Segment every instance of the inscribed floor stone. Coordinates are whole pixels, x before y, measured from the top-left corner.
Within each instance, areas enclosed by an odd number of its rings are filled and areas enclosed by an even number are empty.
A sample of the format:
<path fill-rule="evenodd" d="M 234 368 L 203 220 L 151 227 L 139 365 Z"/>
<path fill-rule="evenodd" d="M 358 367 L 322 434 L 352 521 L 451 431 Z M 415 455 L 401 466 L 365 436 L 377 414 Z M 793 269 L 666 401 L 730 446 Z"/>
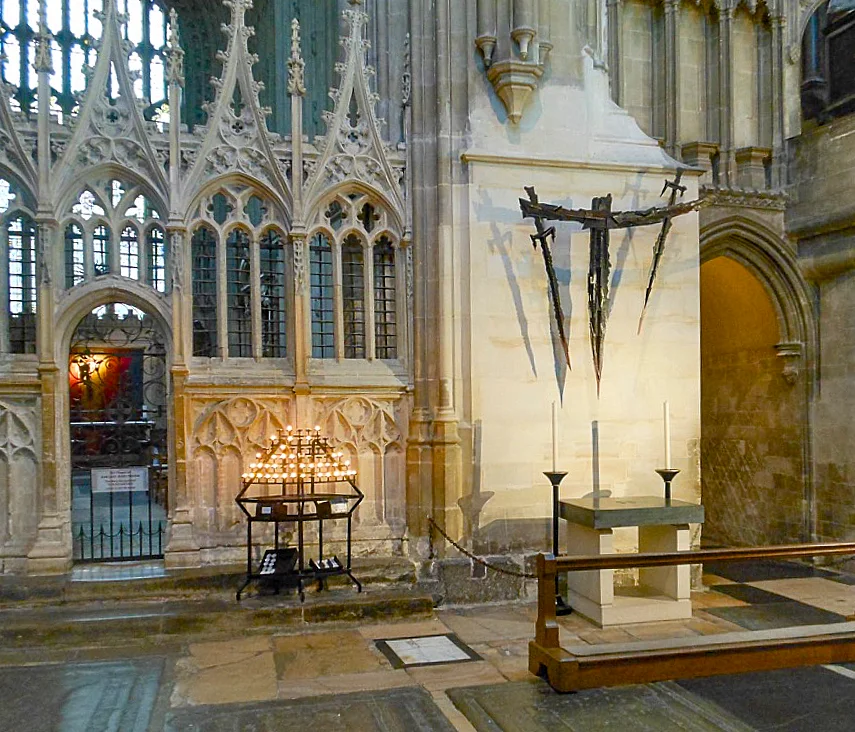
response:
<path fill-rule="evenodd" d="M 428 693 L 418 687 L 383 691 L 321 696 L 316 698 L 270 703 L 240 704 L 178 709 L 169 714 L 165 729 L 169 732 L 233 732 L 237 730 L 275 730 L 279 732 L 306 732 L 310 730 L 322 730 L 326 732 L 412 732 L 416 730 L 429 730 L 437 732 L 454 732 L 454 728 L 443 715 Z"/>

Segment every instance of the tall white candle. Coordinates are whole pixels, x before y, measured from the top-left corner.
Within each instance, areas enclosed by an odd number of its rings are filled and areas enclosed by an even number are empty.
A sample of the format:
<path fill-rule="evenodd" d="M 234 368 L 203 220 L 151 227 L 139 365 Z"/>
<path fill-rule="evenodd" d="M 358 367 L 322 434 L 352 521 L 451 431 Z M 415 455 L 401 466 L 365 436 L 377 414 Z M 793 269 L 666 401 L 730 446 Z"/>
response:
<path fill-rule="evenodd" d="M 664 436 L 664 444 L 665 468 L 671 468 L 670 422 L 669 402 L 666 400 L 663 404 Z"/>
<path fill-rule="evenodd" d="M 552 420 L 552 472 L 556 472 L 557 468 L 557 406 L 555 400 L 552 403 L 552 414 L 551 412 Z"/>

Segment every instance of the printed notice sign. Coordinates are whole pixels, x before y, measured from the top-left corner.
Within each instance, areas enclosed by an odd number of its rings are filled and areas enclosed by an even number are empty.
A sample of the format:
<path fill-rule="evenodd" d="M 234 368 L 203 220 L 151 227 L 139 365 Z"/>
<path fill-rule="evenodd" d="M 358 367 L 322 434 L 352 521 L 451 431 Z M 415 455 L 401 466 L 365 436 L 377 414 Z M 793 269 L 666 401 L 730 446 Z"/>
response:
<path fill-rule="evenodd" d="M 143 491 L 148 490 L 148 467 L 111 468 L 95 468 L 91 470 L 92 486 L 92 493 L 99 493 Z"/>

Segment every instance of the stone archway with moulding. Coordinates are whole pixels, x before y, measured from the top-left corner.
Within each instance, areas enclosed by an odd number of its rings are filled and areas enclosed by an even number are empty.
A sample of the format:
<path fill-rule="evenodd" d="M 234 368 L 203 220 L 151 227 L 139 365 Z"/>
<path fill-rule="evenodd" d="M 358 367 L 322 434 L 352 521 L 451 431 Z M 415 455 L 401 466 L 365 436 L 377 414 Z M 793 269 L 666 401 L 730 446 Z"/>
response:
<path fill-rule="evenodd" d="M 52 414 L 43 416 L 43 424 L 47 421 L 54 425 L 54 435 L 43 434 L 43 453 L 56 456 L 56 480 L 50 488 L 56 494 L 52 496 L 42 496 L 42 500 L 56 506 L 60 518 L 64 523 L 66 516 L 70 528 L 70 494 L 66 487 L 70 484 L 70 444 L 68 378 L 68 356 L 73 336 L 82 319 L 98 307 L 112 303 L 122 303 L 137 308 L 153 318 L 164 339 L 167 356 L 167 375 L 172 355 L 171 310 L 165 298 L 160 298 L 143 285 L 114 275 L 108 275 L 74 289 L 61 306 L 56 318 L 55 339 L 52 353 L 57 373 L 55 398 L 52 403 Z M 175 456 L 174 432 L 174 414 L 168 414 L 169 453 Z M 70 562 L 72 551 L 70 530 L 62 533 L 67 540 L 67 554 Z M 46 402 L 45 409 L 51 408 Z M 172 478 L 170 467 L 170 483 Z"/>
<path fill-rule="evenodd" d="M 776 314 L 779 335 L 775 350 L 779 361 L 781 378 L 800 395 L 802 406 L 801 422 L 802 474 L 798 477 L 802 484 L 806 510 L 804 514 L 801 541 L 815 540 L 817 519 L 815 482 L 813 466 L 813 430 L 812 405 L 818 381 L 817 354 L 817 320 L 811 288 L 799 270 L 796 256 L 787 242 L 772 230 L 750 219 L 739 217 L 728 217 L 703 228 L 700 233 L 700 265 L 722 256 L 740 264 L 752 274 L 763 287 Z"/>

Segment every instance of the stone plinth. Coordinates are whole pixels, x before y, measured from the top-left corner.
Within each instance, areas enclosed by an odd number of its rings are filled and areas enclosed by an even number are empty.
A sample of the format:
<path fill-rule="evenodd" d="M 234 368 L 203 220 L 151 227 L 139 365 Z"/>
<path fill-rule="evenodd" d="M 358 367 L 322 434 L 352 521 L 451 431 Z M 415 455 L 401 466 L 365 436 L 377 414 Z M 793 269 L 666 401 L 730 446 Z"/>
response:
<path fill-rule="evenodd" d="M 638 531 L 638 547 L 640 552 L 660 552 L 687 551 L 690 547 L 689 523 L 704 523 L 704 506 L 676 500 L 666 503 L 663 497 L 642 496 L 622 498 L 588 498 L 560 501 L 560 516 L 570 524 L 568 534 L 568 554 L 614 554 L 614 527 L 636 527 Z M 690 597 L 690 565 L 639 569 L 639 586 L 630 594 L 616 595 L 614 585 L 614 570 L 596 570 L 568 573 L 567 599 L 573 609 L 602 626 L 690 618 L 692 611 Z"/>

